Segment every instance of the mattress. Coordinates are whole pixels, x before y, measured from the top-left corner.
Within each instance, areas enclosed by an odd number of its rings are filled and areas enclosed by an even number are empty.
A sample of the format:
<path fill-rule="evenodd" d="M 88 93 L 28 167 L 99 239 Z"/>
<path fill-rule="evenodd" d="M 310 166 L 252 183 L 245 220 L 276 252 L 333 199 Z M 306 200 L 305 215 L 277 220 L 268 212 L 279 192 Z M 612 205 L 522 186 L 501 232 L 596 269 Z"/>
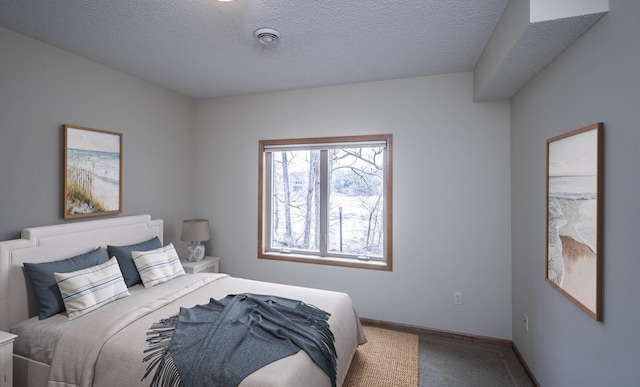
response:
<path fill-rule="evenodd" d="M 232 277 L 225 274 L 191 274 L 177 278 L 149 289 L 138 286 L 130 288 L 131 295 L 107 305 L 78 319 L 69 321 L 63 313 L 44 320 L 30 319 L 14 326 L 11 330 L 22 337 L 15 344 L 16 354 L 50 365 L 49 386 L 111 386 L 115 385 L 148 386 L 151 380 L 140 381 L 148 365 L 142 362 L 143 352 L 148 346 L 145 340 L 147 331 L 154 322 L 177 314 L 180 307 L 189 307 L 207 303 L 210 297 L 219 299 L 231 294 L 249 293 L 266 294 L 302 300 L 330 313 L 329 325 L 336 338 L 336 347 L 338 354 L 337 382 L 340 386 L 345 379 L 356 345 L 367 342 L 349 296 L 343 293 L 255 281 Z M 248 376 L 239 386 L 330 386 L 329 379 L 310 359 L 303 350 L 296 354 L 274 362 Z"/>

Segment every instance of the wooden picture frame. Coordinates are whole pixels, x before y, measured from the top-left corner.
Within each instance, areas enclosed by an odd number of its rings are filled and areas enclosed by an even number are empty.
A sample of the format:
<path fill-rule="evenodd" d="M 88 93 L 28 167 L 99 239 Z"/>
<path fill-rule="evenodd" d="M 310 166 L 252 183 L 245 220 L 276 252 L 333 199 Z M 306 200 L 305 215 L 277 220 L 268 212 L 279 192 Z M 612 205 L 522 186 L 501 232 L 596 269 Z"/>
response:
<path fill-rule="evenodd" d="M 603 148 L 603 123 L 596 123 L 547 140 L 547 237 L 546 260 L 546 281 L 598 322 L 602 320 L 602 228 Z"/>
<path fill-rule="evenodd" d="M 102 215 L 118 214 L 122 212 L 122 134 L 120 133 L 71 125 L 64 125 L 64 182 L 63 215 L 65 219 Z"/>

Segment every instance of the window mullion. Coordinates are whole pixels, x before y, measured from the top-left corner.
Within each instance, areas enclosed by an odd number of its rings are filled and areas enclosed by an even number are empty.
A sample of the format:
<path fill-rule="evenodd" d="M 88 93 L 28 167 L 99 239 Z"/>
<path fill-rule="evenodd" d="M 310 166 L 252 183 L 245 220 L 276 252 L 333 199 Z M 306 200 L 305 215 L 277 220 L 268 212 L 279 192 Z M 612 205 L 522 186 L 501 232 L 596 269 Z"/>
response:
<path fill-rule="evenodd" d="M 264 232 L 266 240 L 269 244 L 265 247 L 269 250 L 271 250 L 273 246 L 272 235 L 273 227 L 273 202 L 274 198 L 273 187 L 273 153 L 264 153 L 264 166 L 266 179 L 265 180 L 264 189 L 265 189 L 263 206 L 265 206 L 264 217 L 265 217 L 264 222 L 265 228 Z"/>
<path fill-rule="evenodd" d="M 328 159 L 328 150 L 321 150 L 320 153 L 320 233 L 320 256 L 327 256 L 328 248 L 328 217 L 329 210 L 328 209 L 329 176 Z"/>

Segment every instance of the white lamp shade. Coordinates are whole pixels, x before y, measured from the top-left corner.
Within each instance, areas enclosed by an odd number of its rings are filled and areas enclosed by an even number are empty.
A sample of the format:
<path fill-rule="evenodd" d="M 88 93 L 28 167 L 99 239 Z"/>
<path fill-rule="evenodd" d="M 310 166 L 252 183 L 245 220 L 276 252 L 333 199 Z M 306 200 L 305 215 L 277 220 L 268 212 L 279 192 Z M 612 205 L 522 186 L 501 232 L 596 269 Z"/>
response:
<path fill-rule="evenodd" d="M 210 233 L 209 224 L 208 220 L 204 219 L 193 219 L 189 220 L 184 220 L 183 223 L 181 238 L 182 241 L 196 242 L 205 241 L 210 239 Z"/>

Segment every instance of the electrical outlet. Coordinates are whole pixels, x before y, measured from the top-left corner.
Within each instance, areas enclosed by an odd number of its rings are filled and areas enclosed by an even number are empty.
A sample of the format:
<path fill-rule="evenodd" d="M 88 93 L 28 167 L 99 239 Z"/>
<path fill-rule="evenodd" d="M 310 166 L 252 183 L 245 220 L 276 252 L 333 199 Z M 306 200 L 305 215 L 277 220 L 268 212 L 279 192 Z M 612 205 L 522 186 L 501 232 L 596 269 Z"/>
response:
<path fill-rule="evenodd" d="M 522 321 L 523 327 L 528 333 L 529 329 L 529 321 L 528 316 L 527 314 L 523 314 L 523 319 Z"/>
<path fill-rule="evenodd" d="M 463 304 L 462 293 L 463 292 L 454 292 L 454 304 L 457 305 L 461 305 Z"/>

